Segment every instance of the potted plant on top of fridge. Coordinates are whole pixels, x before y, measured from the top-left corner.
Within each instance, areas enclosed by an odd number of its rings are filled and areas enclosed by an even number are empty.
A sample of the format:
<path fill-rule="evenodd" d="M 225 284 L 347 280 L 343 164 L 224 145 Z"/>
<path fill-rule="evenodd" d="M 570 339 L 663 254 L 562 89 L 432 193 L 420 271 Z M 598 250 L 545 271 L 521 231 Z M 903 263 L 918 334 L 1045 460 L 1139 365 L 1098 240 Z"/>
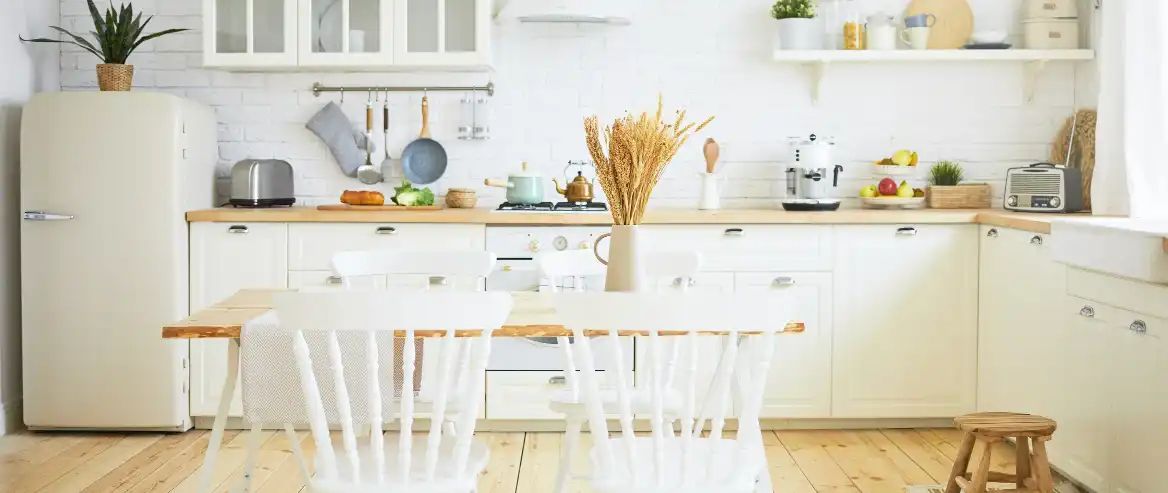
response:
<path fill-rule="evenodd" d="M 99 86 L 102 91 L 130 91 L 132 84 L 134 66 L 126 64 L 128 57 L 144 42 L 164 35 L 190 30 L 180 28 L 163 30 L 143 36 L 143 32 L 154 16 L 148 17 L 143 23 L 141 12 L 135 16 L 132 4 L 122 4 L 120 9 L 115 10 L 112 5 L 105 10 L 104 16 L 98 10 L 93 0 L 88 0 L 88 7 L 94 23 L 94 29 L 91 33 L 97 42 L 96 46 L 86 39 L 58 26 L 48 26 L 72 39 L 63 40 L 46 38 L 20 39 L 27 42 L 73 44 L 91 53 L 105 62 L 96 66 Z"/>
<path fill-rule="evenodd" d="M 777 49 L 788 50 L 805 50 L 822 49 L 822 37 L 821 26 L 816 19 L 816 7 L 812 0 L 776 0 L 771 9 L 771 16 L 778 21 Z"/>

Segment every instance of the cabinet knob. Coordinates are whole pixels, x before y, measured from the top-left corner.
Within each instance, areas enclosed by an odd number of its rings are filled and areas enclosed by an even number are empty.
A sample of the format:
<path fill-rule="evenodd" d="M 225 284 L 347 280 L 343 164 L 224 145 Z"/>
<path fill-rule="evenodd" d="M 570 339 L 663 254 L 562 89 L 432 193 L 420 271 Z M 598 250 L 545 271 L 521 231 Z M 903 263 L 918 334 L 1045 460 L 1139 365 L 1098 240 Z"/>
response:
<path fill-rule="evenodd" d="M 1129 326 L 1129 330 L 1131 330 L 1137 333 L 1143 334 L 1147 332 L 1147 328 L 1146 323 L 1142 320 L 1136 320 Z"/>
<path fill-rule="evenodd" d="M 1044 244 L 1044 239 L 1040 236 L 1039 235 L 1035 235 L 1031 240 L 1030 242 L 1032 245 L 1036 245 L 1040 246 Z"/>
<path fill-rule="evenodd" d="M 235 225 L 228 228 L 227 232 L 231 234 L 246 234 L 249 232 L 249 228 L 246 226 L 239 225 Z"/>
<path fill-rule="evenodd" d="M 724 231 L 725 236 L 741 237 L 745 236 L 745 231 L 740 228 L 731 228 Z"/>
<path fill-rule="evenodd" d="M 566 377 L 562 375 L 557 375 L 559 376 L 554 376 L 549 379 L 548 384 L 553 385 L 566 385 Z"/>
<path fill-rule="evenodd" d="M 537 240 L 533 240 L 533 241 L 529 243 L 528 248 L 531 252 L 539 252 L 541 248 L 541 243 Z"/>
<path fill-rule="evenodd" d="M 428 278 L 428 282 L 430 286 L 445 286 L 449 284 L 449 279 L 444 276 L 433 276 Z"/>
<path fill-rule="evenodd" d="M 999 235 L 999 231 L 995 228 L 993 228 L 987 231 L 987 237 L 994 238 L 998 237 Z"/>
<path fill-rule="evenodd" d="M 587 241 L 585 241 L 580 243 L 579 248 L 579 249 L 584 250 L 590 250 L 592 247 L 591 243 Z"/>
<path fill-rule="evenodd" d="M 514 269 L 514 267 L 510 265 L 506 265 L 502 266 L 502 271 L 505 272 L 512 272 Z"/>
<path fill-rule="evenodd" d="M 918 232 L 916 228 L 910 227 L 897 228 L 896 235 L 901 236 L 916 236 Z"/>
<path fill-rule="evenodd" d="M 1079 314 L 1084 317 L 1089 318 L 1093 318 L 1095 315 L 1095 311 L 1093 307 L 1089 306 L 1085 306 L 1080 310 Z"/>
<path fill-rule="evenodd" d="M 785 277 L 779 277 L 774 280 L 773 284 L 778 287 L 787 287 L 794 286 L 796 283 L 792 277 L 788 277 L 784 276 Z"/>
<path fill-rule="evenodd" d="M 396 228 L 392 227 L 378 227 L 375 233 L 379 235 L 393 235 L 397 233 Z"/>

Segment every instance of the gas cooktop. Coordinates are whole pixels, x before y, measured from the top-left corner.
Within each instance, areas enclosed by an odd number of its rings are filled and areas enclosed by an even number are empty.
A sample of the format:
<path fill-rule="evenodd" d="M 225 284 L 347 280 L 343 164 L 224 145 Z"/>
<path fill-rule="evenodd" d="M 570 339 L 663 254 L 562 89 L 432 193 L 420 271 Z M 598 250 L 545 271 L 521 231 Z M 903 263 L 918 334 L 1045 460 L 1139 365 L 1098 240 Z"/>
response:
<path fill-rule="evenodd" d="M 505 202 L 498 207 L 497 211 L 508 212 L 554 212 L 559 213 L 586 212 L 605 212 L 609 210 L 607 204 L 600 202 L 592 202 L 582 203 L 564 202 L 556 203 L 546 202 L 535 204 L 515 204 Z"/>

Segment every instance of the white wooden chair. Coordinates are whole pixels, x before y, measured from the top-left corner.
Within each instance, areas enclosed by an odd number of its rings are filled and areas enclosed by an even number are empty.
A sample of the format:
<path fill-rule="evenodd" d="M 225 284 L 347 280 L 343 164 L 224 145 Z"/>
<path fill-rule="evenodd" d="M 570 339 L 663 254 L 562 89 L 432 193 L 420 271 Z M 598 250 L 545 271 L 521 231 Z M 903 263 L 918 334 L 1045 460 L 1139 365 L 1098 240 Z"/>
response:
<path fill-rule="evenodd" d="M 565 493 L 572 477 L 588 477 L 572 474 L 572 452 L 579 441 L 582 426 L 587 419 L 587 410 L 581 397 L 571 342 L 568 337 L 559 337 L 556 342 L 564 351 L 565 358 L 564 375 L 567 388 L 551 395 L 550 409 L 565 416 L 566 430 L 554 492 Z M 584 291 L 587 277 L 605 274 L 605 266 L 597 261 L 591 250 L 583 250 L 540 254 L 536 259 L 538 269 L 542 277 L 549 279 L 553 292 L 557 292 L 570 278 L 576 292 Z M 654 252 L 645 256 L 646 278 L 659 289 L 670 282 L 682 291 L 686 291 L 701 268 L 704 259 L 699 252 Z M 676 417 L 680 410 L 680 394 L 672 390 L 673 367 L 667 374 L 666 416 Z M 639 412 L 647 412 L 649 407 L 648 394 L 640 389 L 633 394 L 634 408 Z M 618 410 L 615 392 L 605 391 L 605 406 L 612 415 Z M 614 372 L 627 370 L 609 362 L 608 380 L 612 380 Z M 667 344 L 667 351 L 676 359 L 678 346 L 672 342 Z"/>
<path fill-rule="evenodd" d="M 758 419 L 771 357 L 774 350 L 774 334 L 785 330 L 789 311 L 782 298 L 771 293 L 732 294 L 592 293 L 566 293 L 557 295 L 554 303 L 558 314 L 575 334 L 579 381 L 588 415 L 594 445 L 590 457 L 593 465 L 592 490 L 602 493 L 725 493 L 770 492 L 770 483 L 759 474 L 767 467 Z M 609 344 L 618 354 L 624 348 L 617 342 L 619 331 L 635 330 L 647 334 L 646 366 L 654 370 L 648 375 L 650 437 L 636 437 L 633 428 L 634 415 L 639 414 L 633 403 L 636 388 L 619 371 L 615 376 L 621 434 L 609 436 L 606 400 L 595 372 L 594 344 Z M 725 333 L 735 342 L 741 334 L 754 334 L 742 338 L 743 344 L 726 344 L 724 351 L 725 364 L 720 366 L 712 390 L 717 396 L 713 408 L 698 412 L 696 355 L 701 341 L 698 333 Z M 675 432 L 666 415 L 667 376 L 674 359 L 664 347 L 663 333 L 672 332 L 691 360 L 675 377 L 683 389 L 679 432 Z M 722 437 L 725 420 L 737 416 L 738 430 L 733 438 Z M 727 404 L 733 391 L 741 401 L 733 417 Z M 697 424 L 708 418 L 712 426 L 708 437 L 702 437 Z"/>
<path fill-rule="evenodd" d="M 510 293 L 487 292 L 365 290 L 279 293 L 274 300 L 274 313 L 263 323 L 248 325 L 243 334 L 244 365 L 266 376 L 262 386 L 244 386 L 245 403 L 251 403 L 248 419 L 283 424 L 299 456 L 293 424 L 309 424 L 316 447 L 316 477 L 309 480 L 307 467 L 301 466 L 311 491 L 334 493 L 414 493 L 468 493 L 476 490 L 477 477 L 487 465 L 488 451 L 484 445 L 471 442 L 476 420 L 483 399 L 486 364 L 493 330 L 502 326 L 512 309 Z M 405 382 L 412 381 L 415 368 L 411 350 L 400 361 L 393 357 L 393 340 L 413 340 L 415 335 L 441 335 L 436 378 L 439 383 L 427 410 L 418 408 L 413 392 L 404 392 L 399 402 L 393 398 L 396 374 L 402 374 Z M 455 330 L 481 330 L 483 334 L 467 341 L 474 347 L 469 351 L 458 350 Z M 329 425 L 340 426 L 343 450 L 337 453 L 330 438 Z M 455 412 L 448 406 L 454 389 L 460 389 L 465 405 Z M 414 434 L 414 418 L 430 418 L 429 432 Z M 255 441 L 249 440 L 246 483 L 254 466 Z M 383 436 L 383 425 L 398 422 L 400 436 Z M 457 420 L 459 433 L 453 436 L 440 423 Z"/>

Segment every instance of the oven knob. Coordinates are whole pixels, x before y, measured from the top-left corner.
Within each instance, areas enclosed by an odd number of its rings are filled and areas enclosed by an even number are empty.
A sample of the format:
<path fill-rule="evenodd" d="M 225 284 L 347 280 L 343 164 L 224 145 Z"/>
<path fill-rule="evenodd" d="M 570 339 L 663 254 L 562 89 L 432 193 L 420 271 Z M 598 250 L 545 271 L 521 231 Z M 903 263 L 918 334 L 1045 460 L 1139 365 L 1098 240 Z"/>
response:
<path fill-rule="evenodd" d="M 588 250 L 592 248 L 592 246 L 590 242 L 586 241 L 580 243 L 579 248 L 579 249 L 584 250 Z"/>
<path fill-rule="evenodd" d="M 1016 206 L 1018 202 L 1017 196 L 1009 196 L 1007 199 L 1007 205 L 1012 206 Z"/>
<path fill-rule="evenodd" d="M 529 244 L 528 249 L 532 252 L 537 252 L 540 250 L 541 246 L 539 241 L 538 240 L 534 240 Z"/>
<path fill-rule="evenodd" d="M 1061 205 L 1061 199 L 1058 197 L 1052 197 L 1049 201 L 1049 203 L 1050 207 L 1058 209 Z"/>
<path fill-rule="evenodd" d="M 564 251 L 568 246 L 568 241 L 564 236 L 559 236 L 554 239 L 553 245 L 557 251 Z"/>

